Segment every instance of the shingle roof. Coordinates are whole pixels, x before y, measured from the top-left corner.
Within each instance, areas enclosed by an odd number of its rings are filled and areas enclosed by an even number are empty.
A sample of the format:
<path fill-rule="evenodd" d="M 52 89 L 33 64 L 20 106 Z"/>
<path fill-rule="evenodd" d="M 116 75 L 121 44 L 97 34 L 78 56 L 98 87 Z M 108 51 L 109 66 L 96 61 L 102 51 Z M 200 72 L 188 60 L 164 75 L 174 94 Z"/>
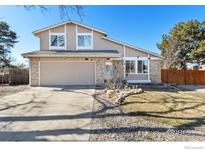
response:
<path fill-rule="evenodd" d="M 126 43 L 116 40 L 113 39 L 108 37 L 102 37 L 102 38 L 107 40 L 110 41 L 123 45 L 127 47 L 134 48 L 132 49 L 138 50 L 145 53 L 158 57 L 162 59 L 164 58 L 164 57 L 157 53 L 146 50 L 135 46 L 131 45 L 127 43 Z"/>
<path fill-rule="evenodd" d="M 58 56 L 73 57 L 121 57 L 121 54 L 116 50 L 42 50 L 38 51 L 34 51 L 22 54 L 23 57 L 37 57 L 56 56 L 54 57 Z"/>

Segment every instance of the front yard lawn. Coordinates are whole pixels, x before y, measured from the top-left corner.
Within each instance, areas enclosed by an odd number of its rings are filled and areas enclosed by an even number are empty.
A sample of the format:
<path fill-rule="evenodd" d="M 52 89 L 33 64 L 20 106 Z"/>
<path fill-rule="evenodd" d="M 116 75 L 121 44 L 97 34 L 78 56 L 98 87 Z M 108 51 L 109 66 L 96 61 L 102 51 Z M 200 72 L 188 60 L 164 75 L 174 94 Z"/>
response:
<path fill-rule="evenodd" d="M 122 111 L 134 116 L 145 118 L 145 119 L 167 124 L 177 128 L 196 129 L 205 130 L 205 94 L 194 92 L 177 91 L 167 87 L 163 89 L 150 87 L 151 88 L 146 88 L 144 93 L 139 94 L 130 96 L 126 98 L 126 99 L 121 107 Z"/>

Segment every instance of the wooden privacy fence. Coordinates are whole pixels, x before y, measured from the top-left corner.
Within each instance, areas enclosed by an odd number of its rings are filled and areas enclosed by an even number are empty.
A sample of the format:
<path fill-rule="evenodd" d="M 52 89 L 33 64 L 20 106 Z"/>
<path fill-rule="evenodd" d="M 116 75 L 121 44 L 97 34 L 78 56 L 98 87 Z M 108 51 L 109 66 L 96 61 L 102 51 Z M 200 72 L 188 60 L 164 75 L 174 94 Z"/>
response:
<path fill-rule="evenodd" d="M 161 72 L 161 78 L 162 82 L 169 84 L 173 84 L 190 85 L 205 85 L 205 70 L 182 70 L 162 69 Z"/>
<path fill-rule="evenodd" d="M 1 72 L 0 73 L 0 84 L 10 84 L 14 85 L 19 84 L 28 84 L 29 82 L 29 69 L 25 69 L 13 68 L 7 68 L 5 72 L 5 70 Z"/>

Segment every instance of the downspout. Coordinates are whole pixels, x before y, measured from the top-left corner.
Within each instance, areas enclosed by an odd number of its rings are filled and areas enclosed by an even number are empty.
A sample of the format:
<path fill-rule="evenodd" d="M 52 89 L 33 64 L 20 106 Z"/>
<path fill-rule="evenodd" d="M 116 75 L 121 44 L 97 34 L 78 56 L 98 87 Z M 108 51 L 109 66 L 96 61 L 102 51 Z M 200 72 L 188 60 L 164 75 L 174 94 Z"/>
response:
<path fill-rule="evenodd" d="M 76 41 L 75 39 L 76 47 L 76 51 L 78 48 L 78 39 L 77 41 L 78 37 L 78 25 L 76 23 L 76 35 L 75 33 L 76 39 L 75 37 Z"/>
<path fill-rule="evenodd" d="M 150 55 L 148 53 L 148 79 L 150 82 Z"/>
<path fill-rule="evenodd" d="M 31 59 L 29 59 L 29 86 L 31 86 L 31 70 L 32 64 L 31 63 Z"/>
<path fill-rule="evenodd" d="M 124 46 L 123 59 L 123 79 L 125 80 L 126 79 L 125 72 L 125 52 L 126 48 L 125 50 L 125 44 Z"/>

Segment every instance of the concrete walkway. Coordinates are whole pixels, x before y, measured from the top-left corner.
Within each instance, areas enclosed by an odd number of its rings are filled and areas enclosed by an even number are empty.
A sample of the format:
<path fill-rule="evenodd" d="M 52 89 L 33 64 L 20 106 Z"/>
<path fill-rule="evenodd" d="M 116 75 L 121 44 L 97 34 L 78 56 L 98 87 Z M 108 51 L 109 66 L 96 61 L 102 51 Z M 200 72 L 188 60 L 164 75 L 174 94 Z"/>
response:
<path fill-rule="evenodd" d="M 3 141 L 69 141 L 87 141 L 89 138 L 91 117 L 93 102 L 93 94 L 95 93 L 95 89 L 86 87 L 74 88 L 59 88 L 37 87 L 30 88 L 31 89 L 11 95 L 5 96 L 0 98 L 0 140 Z"/>
<path fill-rule="evenodd" d="M 180 88 L 184 90 L 193 91 L 204 93 L 205 93 L 205 85 L 178 85 L 177 88 Z"/>

